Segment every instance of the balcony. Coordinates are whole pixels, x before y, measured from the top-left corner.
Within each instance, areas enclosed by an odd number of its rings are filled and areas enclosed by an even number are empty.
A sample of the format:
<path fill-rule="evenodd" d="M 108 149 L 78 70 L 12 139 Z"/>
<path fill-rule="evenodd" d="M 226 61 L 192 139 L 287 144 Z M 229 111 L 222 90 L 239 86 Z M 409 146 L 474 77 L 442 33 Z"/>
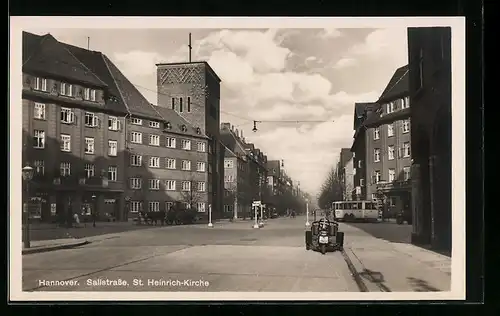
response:
<path fill-rule="evenodd" d="M 411 180 L 397 180 L 399 181 L 387 182 L 379 182 L 376 184 L 377 188 L 377 190 L 387 191 L 392 190 L 407 190 L 411 189 Z"/>

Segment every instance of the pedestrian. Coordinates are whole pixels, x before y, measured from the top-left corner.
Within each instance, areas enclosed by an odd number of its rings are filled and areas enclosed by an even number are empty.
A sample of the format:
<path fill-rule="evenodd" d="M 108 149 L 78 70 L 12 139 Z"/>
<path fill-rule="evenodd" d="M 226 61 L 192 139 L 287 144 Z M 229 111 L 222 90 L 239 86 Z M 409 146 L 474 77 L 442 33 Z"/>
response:
<path fill-rule="evenodd" d="M 80 225 L 80 221 L 79 217 L 77 213 L 74 213 L 73 217 L 75 224 L 76 222 L 76 227 L 78 227 L 79 229 Z"/>

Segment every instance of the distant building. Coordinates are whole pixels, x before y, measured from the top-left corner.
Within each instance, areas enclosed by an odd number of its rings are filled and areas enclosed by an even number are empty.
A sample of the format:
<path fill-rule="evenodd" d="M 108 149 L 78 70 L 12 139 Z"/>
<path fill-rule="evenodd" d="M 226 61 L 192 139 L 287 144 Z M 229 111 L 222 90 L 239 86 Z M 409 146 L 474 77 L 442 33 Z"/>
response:
<path fill-rule="evenodd" d="M 337 168 L 337 172 L 340 181 L 342 185 L 343 195 L 343 200 L 348 201 L 353 200 L 353 195 L 352 193 L 354 189 L 354 161 L 353 154 L 350 150 L 350 148 L 341 148 L 340 156 Z"/>
<path fill-rule="evenodd" d="M 452 203 L 451 162 L 452 143 L 451 130 L 451 27 L 419 27 L 417 28 L 408 28 L 409 76 L 409 81 L 412 127 L 412 165 L 413 223 L 412 242 L 420 244 L 430 244 L 436 248 L 451 250 Z"/>
<path fill-rule="evenodd" d="M 363 122 L 366 129 L 366 180 L 366 195 L 368 199 L 377 200 L 377 193 L 383 193 L 387 199 L 389 215 L 393 216 L 399 210 L 411 208 L 411 190 L 410 175 L 411 159 L 410 106 L 408 81 L 408 65 L 397 69 L 377 102 L 374 113 Z"/>

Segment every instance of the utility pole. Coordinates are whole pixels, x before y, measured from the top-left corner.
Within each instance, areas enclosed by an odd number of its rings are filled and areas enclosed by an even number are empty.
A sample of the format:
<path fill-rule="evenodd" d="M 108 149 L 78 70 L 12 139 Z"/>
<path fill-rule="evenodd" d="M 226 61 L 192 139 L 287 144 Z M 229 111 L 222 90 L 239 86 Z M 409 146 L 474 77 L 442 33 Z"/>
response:
<path fill-rule="evenodd" d="M 189 42 L 188 46 L 189 50 L 189 63 L 193 62 L 192 61 L 192 52 L 191 37 L 191 33 L 189 33 Z"/>

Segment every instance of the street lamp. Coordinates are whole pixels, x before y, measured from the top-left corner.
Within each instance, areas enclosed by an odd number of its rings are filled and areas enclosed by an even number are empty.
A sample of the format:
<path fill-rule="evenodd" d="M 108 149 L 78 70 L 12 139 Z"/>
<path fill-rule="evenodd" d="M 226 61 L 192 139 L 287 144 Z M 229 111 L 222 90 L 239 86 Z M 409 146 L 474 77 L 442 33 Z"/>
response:
<path fill-rule="evenodd" d="M 259 226 L 262 227 L 264 226 L 263 217 L 263 211 L 264 205 L 261 205 L 260 208 L 260 221 Z"/>
<path fill-rule="evenodd" d="M 257 216 L 258 218 L 258 206 L 253 206 L 254 210 L 254 218 L 255 222 L 253 226 L 253 228 L 260 228 L 260 225 L 259 227 Z"/>
<path fill-rule="evenodd" d="M 309 200 L 310 199 L 306 198 L 306 221 L 305 226 L 308 227 L 310 226 L 309 217 Z"/>
<path fill-rule="evenodd" d="M 25 203 L 25 207 L 23 207 L 24 219 L 25 223 L 24 228 L 24 247 L 26 248 L 30 248 L 30 230 L 29 225 L 30 227 L 29 216 L 29 183 L 32 179 L 34 170 L 31 166 L 27 165 L 26 166 L 22 168 L 22 176 L 25 181 L 25 185 L 26 191 L 25 195 L 26 197 Z"/>
<path fill-rule="evenodd" d="M 208 227 L 213 227 L 212 218 L 212 207 L 210 203 L 208 206 L 209 216 L 209 220 Z"/>
<path fill-rule="evenodd" d="M 94 193 L 91 198 L 92 198 L 93 205 L 92 212 L 93 223 L 93 227 L 96 227 L 96 196 Z"/>

